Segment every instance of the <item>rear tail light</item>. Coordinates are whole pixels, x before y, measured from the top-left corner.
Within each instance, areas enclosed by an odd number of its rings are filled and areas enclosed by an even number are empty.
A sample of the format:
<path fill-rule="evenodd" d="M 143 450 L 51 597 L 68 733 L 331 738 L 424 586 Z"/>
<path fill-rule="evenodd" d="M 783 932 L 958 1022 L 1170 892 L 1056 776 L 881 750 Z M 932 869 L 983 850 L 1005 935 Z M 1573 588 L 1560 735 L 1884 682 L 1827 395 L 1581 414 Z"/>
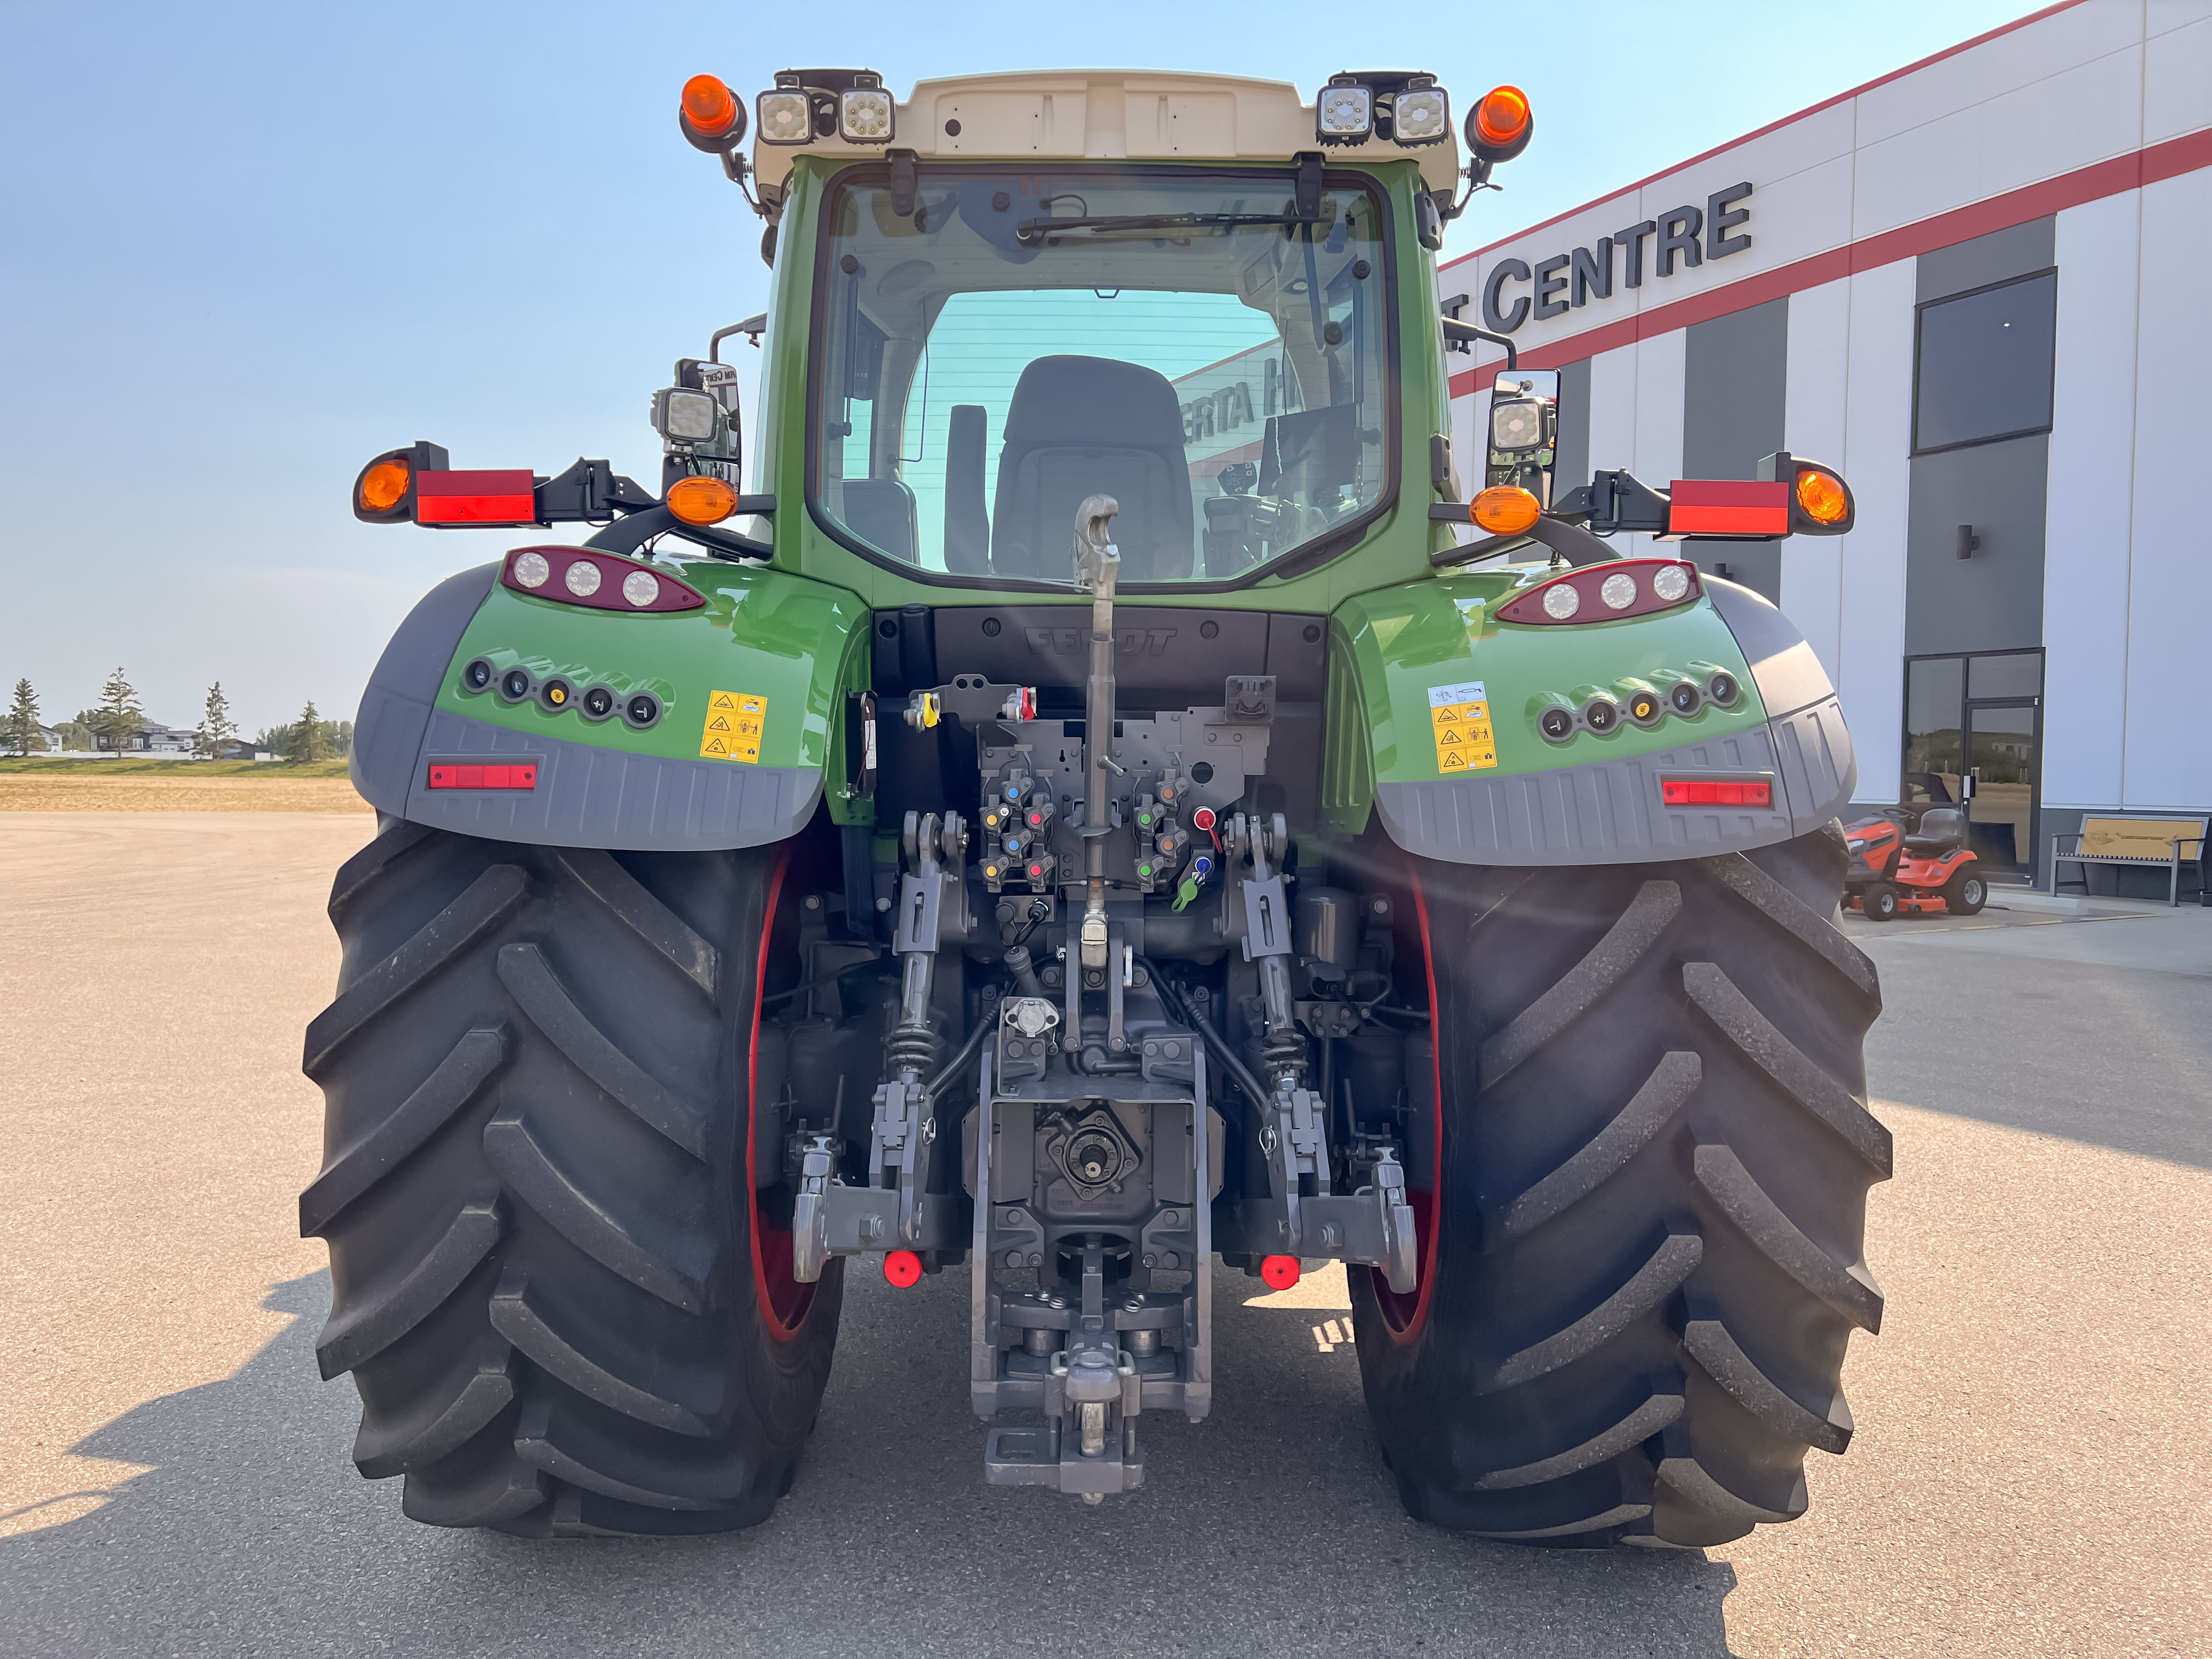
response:
<path fill-rule="evenodd" d="M 415 521 L 422 525 L 528 525 L 536 521 L 535 477 L 529 470 L 423 471 L 415 475 Z"/>
<path fill-rule="evenodd" d="M 1785 536 L 1791 529 L 1790 487 L 1783 483 L 1700 480 L 1675 480 L 1671 487 L 1668 534 L 1677 536 Z"/>
<path fill-rule="evenodd" d="M 1543 624 L 1604 621 L 1646 614 L 1692 602 L 1702 591 L 1695 566 L 1685 561 L 1646 559 L 1613 562 L 1572 570 L 1523 592 L 1498 610 L 1497 619 L 1504 623 Z"/>
<path fill-rule="evenodd" d="M 1772 808 L 1772 783 L 1767 779 L 1735 780 L 1662 778 L 1662 799 L 1667 805 L 1716 805 Z"/>
<path fill-rule="evenodd" d="M 427 787 L 432 790 L 471 790 L 534 791 L 538 772 L 538 762 L 496 763 L 432 762 L 428 768 Z"/>
<path fill-rule="evenodd" d="M 688 611 L 705 607 L 705 597 L 665 570 L 649 570 L 620 556 L 568 545 L 515 549 L 507 555 L 502 581 L 509 589 L 578 606 L 617 611 L 659 612 Z"/>

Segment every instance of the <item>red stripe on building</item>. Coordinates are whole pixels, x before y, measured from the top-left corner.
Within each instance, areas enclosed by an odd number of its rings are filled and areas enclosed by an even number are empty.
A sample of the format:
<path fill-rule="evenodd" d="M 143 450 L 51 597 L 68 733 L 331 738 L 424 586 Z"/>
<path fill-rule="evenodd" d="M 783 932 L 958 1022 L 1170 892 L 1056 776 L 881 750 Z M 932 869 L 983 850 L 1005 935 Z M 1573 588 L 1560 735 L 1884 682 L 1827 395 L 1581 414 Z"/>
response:
<path fill-rule="evenodd" d="M 1718 288 L 1519 352 L 1522 368 L 1554 368 L 1818 286 L 1857 271 L 1869 270 L 2212 166 L 2211 127 L 1848 244 Z M 1486 388 L 1504 366 L 1501 361 L 1452 377 L 1449 390 L 1455 398 Z"/>

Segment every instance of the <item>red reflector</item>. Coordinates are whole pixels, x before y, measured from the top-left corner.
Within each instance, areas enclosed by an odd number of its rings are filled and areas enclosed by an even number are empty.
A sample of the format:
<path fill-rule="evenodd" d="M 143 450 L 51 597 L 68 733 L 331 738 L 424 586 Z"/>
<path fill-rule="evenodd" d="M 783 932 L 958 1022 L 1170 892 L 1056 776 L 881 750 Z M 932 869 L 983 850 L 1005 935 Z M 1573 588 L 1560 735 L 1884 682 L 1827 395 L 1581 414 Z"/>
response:
<path fill-rule="evenodd" d="M 534 790 L 538 767 L 535 762 L 510 763 L 432 763 L 428 769 L 427 787 L 434 789 L 495 790 Z"/>
<path fill-rule="evenodd" d="M 1676 480 L 1671 488 L 1668 534 L 1689 534 L 1782 536 L 1790 532 L 1790 486 L 1784 483 L 1711 480 Z"/>
<path fill-rule="evenodd" d="M 416 474 L 416 518 L 419 524 L 485 524 L 524 525 L 536 521 L 535 475 L 526 470 L 476 470 L 472 471 L 425 471 Z"/>
<path fill-rule="evenodd" d="M 1713 805 L 1769 808 L 1772 805 L 1771 781 L 1765 780 L 1662 780 L 1664 803 L 1670 805 Z"/>
<path fill-rule="evenodd" d="M 908 1288 L 917 1283 L 922 1273 L 922 1267 L 918 1255 L 912 1250 L 900 1249 L 888 1252 L 884 1258 L 883 1270 L 886 1280 L 898 1288 Z"/>
<path fill-rule="evenodd" d="M 1261 1262 L 1261 1275 L 1263 1280 L 1272 1290 L 1283 1291 L 1295 1286 L 1301 1279 L 1301 1265 L 1297 1258 L 1285 1255 L 1269 1255 Z"/>

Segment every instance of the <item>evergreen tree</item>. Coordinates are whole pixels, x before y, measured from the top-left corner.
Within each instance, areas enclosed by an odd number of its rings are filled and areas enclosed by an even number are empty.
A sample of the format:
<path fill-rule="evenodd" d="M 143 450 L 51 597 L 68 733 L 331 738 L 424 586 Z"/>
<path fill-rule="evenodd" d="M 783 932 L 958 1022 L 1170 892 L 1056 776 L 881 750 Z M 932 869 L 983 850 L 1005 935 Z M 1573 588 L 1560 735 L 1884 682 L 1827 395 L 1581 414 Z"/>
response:
<path fill-rule="evenodd" d="M 126 753 L 143 726 L 145 715 L 136 702 L 136 692 L 126 679 L 120 665 L 111 675 L 102 690 L 100 703 L 89 722 L 97 734 L 118 755 Z"/>
<path fill-rule="evenodd" d="M 325 734 L 315 706 L 310 699 L 295 728 L 290 758 L 294 764 L 311 763 L 324 759 L 326 752 Z"/>
<path fill-rule="evenodd" d="M 45 752 L 45 741 L 40 727 L 37 702 L 33 689 L 27 678 L 19 678 L 15 688 L 12 705 L 4 720 L 5 745 L 19 757 Z"/>
<path fill-rule="evenodd" d="M 194 753 L 210 758 L 219 757 L 223 749 L 237 738 L 237 729 L 231 720 L 227 702 L 219 681 L 212 685 L 207 696 L 203 719 L 195 733 Z"/>

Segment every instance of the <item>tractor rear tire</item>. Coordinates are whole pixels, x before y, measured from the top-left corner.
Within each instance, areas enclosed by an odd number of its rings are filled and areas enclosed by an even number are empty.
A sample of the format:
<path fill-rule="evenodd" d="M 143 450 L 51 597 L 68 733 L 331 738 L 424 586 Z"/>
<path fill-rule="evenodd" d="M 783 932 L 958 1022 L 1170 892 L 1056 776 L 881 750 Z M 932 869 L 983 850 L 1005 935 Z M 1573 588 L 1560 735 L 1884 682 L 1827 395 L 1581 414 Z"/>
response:
<path fill-rule="evenodd" d="M 316 1349 L 325 1378 L 351 1371 L 363 1406 L 354 1461 L 368 1479 L 404 1476 L 404 1512 L 418 1522 L 534 1535 L 692 1534 L 730 1530 L 764 1521 L 789 1483 L 827 1383 L 842 1297 L 838 1263 L 811 1287 L 789 1280 L 788 1237 L 763 1226 L 749 1165 L 761 975 L 799 898 L 779 848 L 687 854 L 623 854 L 505 844 L 389 820 L 386 830 L 339 871 L 329 906 L 344 951 L 337 999 L 309 1026 L 303 1067 L 326 1094 L 326 1164 L 301 1199 L 301 1231 L 329 1243 L 334 1304 Z"/>
<path fill-rule="evenodd" d="M 1879 1328 L 1882 1296 L 1862 1261 L 1865 1193 L 1891 1169 L 1891 1139 L 1864 1103 L 1863 1036 L 1881 1006 L 1875 968 L 1832 924 L 1847 855 L 1832 830 L 1745 854 L 1666 864 L 1525 870 L 1415 863 L 1413 876 L 1435 1024 L 1437 1187 L 1418 1291 L 1398 1297 L 1369 1269 L 1352 1273 L 1358 1346 L 1370 1410 L 1407 1510 L 1418 1519 L 1480 1536 L 1558 1546 L 1707 1547 L 1804 1512 L 1806 1450 L 1843 1451 L 1853 1429 L 1838 1382 L 1850 1330 Z"/>

